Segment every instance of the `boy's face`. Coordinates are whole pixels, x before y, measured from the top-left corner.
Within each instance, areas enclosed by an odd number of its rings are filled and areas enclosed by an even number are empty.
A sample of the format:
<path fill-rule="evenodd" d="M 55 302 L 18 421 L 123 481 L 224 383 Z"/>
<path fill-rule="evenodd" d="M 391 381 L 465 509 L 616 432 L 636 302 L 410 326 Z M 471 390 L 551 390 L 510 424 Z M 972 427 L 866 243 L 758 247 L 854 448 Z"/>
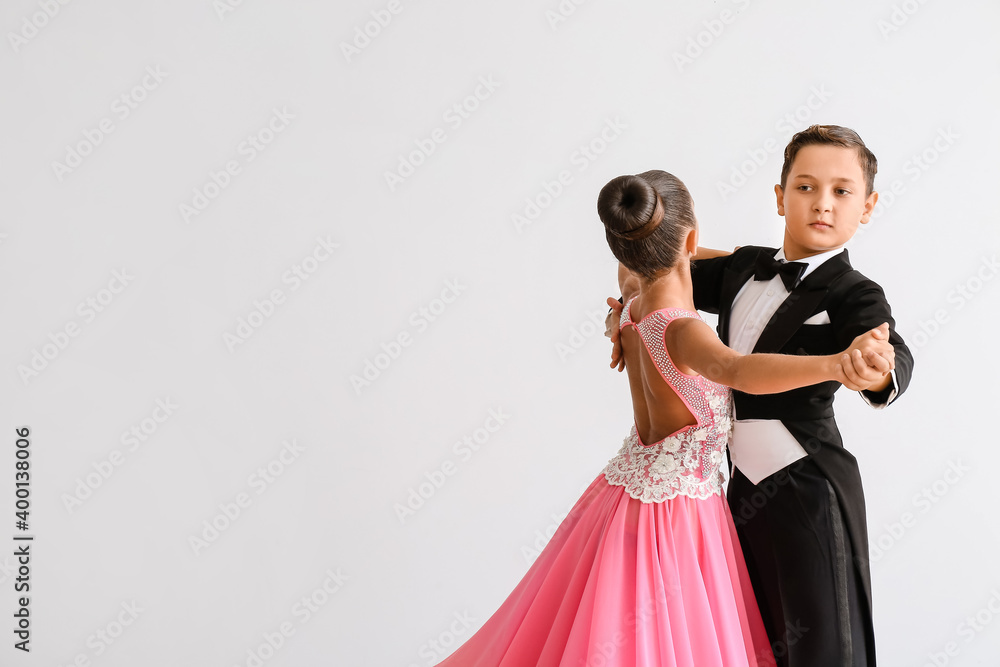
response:
<path fill-rule="evenodd" d="M 775 186 L 778 214 L 785 217 L 784 249 L 786 258 L 791 261 L 841 247 L 854 236 L 859 224 L 868 223 L 878 196 L 875 192 L 867 196 L 864 176 L 856 149 L 829 145 L 808 145 L 799 150 L 791 166 L 784 191 L 779 184 Z"/>

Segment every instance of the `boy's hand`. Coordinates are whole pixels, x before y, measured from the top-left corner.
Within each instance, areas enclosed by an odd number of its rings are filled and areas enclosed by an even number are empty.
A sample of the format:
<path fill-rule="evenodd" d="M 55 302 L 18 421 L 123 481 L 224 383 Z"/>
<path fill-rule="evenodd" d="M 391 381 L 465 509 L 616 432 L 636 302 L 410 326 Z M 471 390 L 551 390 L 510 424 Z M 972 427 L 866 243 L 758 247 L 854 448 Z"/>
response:
<path fill-rule="evenodd" d="M 616 368 L 620 372 L 624 370 L 625 362 L 620 337 L 620 322 L 621 314 L 624 309 L 624 305 L 616 299 L 608 296 L 607 303 L 612 309 L 606 319 L 606 330 L 605 335 L 610 338 L 613 344 L 610 368 Z"/>
<path fill-rule="evenodd" d="M 883 324 L 857 337 L 845 353 L 841 355 L 838 380 L 850 389 L 858 391 L 874 388 L 880 389 L 886 386 L 889 372 L 895 368 L 893 346 L 888 342 L 889 334 L 888 323 Z"/>

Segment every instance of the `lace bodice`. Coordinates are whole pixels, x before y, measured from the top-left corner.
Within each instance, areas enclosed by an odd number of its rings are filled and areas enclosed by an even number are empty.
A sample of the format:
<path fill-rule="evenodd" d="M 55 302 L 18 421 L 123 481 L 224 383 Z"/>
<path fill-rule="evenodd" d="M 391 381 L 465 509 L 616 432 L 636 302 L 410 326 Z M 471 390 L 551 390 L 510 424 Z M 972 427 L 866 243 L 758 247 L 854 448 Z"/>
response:
<path fill-rule="evenodd" d="M 643 502 L 658 502 L 680 495 L 702 498 L 721 493 L 723 477 L 720 469 L 732 430 L 732 402 L 730 389 L 702 377 L 683 374 L 673 364 L 666 349 L 665 340 L 666 326 L 675 319 L 686 317 L 702 318 L 696 312 L 671 308 L 654 311 L 638 322 L 632 321 L 630 312 L 633 296 L 622 311 L 621 328 L 634 325 L 662 377 L 682 399 L 697 420 L 696 424 L 686 426 L 656 443 L 643 445 L 634 425 L 618 454 L 607 465 L 603 473 L 610 484 L 623 486 L 629 495 Z"/>

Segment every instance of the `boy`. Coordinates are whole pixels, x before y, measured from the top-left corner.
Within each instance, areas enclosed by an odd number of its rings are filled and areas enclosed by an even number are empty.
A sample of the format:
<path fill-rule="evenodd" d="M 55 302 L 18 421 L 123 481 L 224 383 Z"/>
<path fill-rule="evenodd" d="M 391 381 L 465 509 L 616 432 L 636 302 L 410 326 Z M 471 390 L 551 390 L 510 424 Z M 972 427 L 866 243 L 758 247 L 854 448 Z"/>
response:
<path fill-rule="evenodd" d="M 758 602 L 778 665 L 785 667 L 814 667 L 875 664 L 866 519 L 861 478 L 856 459 L 845 449 L 834 418 L 833 396 L 840 383 L 828 382 L 779 394 L 751 395 L 734 391 L 735 423 L 730 449 L 732 472 L 727 495 Z M 877 161 L 856 133 L 844 127 L 814 125 L 794 135 L 785 150 L 780 184 L 775 186 L 778 214 L 786 218 L 783 248 L 741 247 L 731 254 L 701 250 L 692 268 L 695 305 L 700 310 L 719 314 L 719 338 L 741 353 L 830 354 L 846 348 L 856 336 L 887 321 L 896 369 L 887 374 L 888 363 L 880 358 L 845 360 L 844 369 L 855 388 L 872 407 L 885 407 L 906 389 L 912 372 L 912 356 L 895 330 L 890 308 L 880 287 L 851 267 L 845 247 L 860 225 L 868 222 L 878 197 L 873 188 Z M 612 366 L 623 366 L 616 321 L 612 323 Z"/>

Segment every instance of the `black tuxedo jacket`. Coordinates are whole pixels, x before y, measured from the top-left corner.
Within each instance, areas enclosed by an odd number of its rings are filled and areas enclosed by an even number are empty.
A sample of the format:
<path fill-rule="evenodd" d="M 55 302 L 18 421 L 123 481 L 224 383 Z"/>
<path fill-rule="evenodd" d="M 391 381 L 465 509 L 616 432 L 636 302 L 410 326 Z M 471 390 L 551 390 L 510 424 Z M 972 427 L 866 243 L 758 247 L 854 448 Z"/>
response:
<path fill-rule="evenodd" d="M 890 341 L 895 349 L 896 398 L 905 391 L 911 376 L 913 361 L 911 353 L 895 330 L 895 323 L 882 289 L 851 266 L 845 249 L 815 269 L 795 287 L 765 327 L 753 352 L 804 355 L 825 355 L 843 351 L 859 335 L 885 322 L 890 325 Z M 828 478 L 839 499 L 870 610 L 871 591 L 865 506 L 861 479 L 856 459 L 845 448 L 834 418 L 833 399 L 841 383 L 830 381 L 778 394 L 754 395 L 733 391 L 737 419 L 779 419 Z M 753 277 L 755 260 L 761 252 L 773 258 L 778 249 L 746 245 L 729 256 L 695 261 L 692 265 L 694 300 L 697 309 L 719 315 L 718 332 L 723 343 L 729 343 L 731 309 L 736 295 L 742 286 Z M 830 323 L 807 325 L 803 321 L 825 310 L 829 314 Z M 891 386 L 882 392 L 865 392 L 874 404 L 885 404 Z"/>

